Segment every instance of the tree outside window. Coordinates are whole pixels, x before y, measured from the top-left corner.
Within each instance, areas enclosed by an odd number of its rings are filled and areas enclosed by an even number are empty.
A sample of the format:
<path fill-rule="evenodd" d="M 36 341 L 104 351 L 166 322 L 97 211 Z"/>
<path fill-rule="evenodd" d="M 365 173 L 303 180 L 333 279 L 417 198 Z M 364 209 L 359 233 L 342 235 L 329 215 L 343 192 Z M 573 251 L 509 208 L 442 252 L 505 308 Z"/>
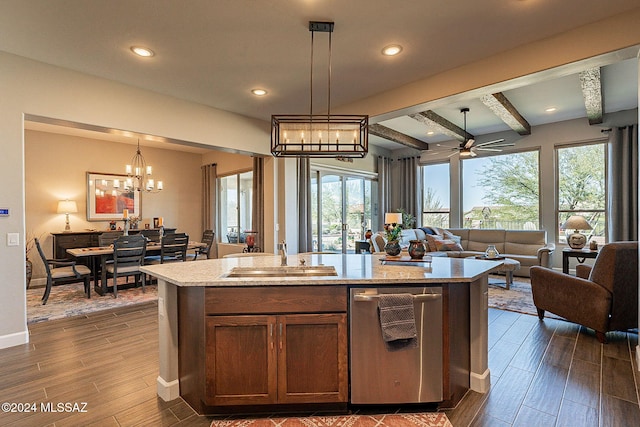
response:
<path fill-rule="evenodd" d="M 521 230 L 526 229 L 540 229 L 539 176 L 539 157 L 538 150 L 478 158 L 462 160 L 463 179 L 463 224 L 464 228 L 503 229 Z"/>
<path fill-rule="evenodd" d="M 426 226 L 431 226 L 443 228 L 449 228 L 450 222 L 450 167 L 449 163 L 442 163 L 440 164 L 432 164 L 423 166 L 423 187 L 424 191 L 423 198 L 423 211 L 422 224 Z"/>
<path fill-rule="evenodd" d="M 567 233 L 571 234 L 574 230 L 562 230 L 562 224 L 572 215 L 582 215 L 594 229 L 581 231 L 588 237 L 595 240 L 601 245 L 606 242 L 606 143 L 596 143 L 587 145 L 560 147 L 556 149 L 558 182 L 557 218 L 559 242 L 566 243 Z"/>

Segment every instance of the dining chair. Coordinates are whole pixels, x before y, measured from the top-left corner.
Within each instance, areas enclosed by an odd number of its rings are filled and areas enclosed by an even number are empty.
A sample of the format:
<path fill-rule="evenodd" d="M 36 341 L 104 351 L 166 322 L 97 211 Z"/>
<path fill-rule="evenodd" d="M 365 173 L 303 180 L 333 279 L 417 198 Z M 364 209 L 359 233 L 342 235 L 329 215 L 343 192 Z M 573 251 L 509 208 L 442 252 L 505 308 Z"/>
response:
<path fill-rule="evenodd" d="M 213 230 L 204 230 L 202 237 L 201 242 L 207 245 L 203 247 L 196 248 L 194 253 L 187 254 L 187 258 L 191 260 L 197 260 L 199 255 L 204 255 L 206 259 L 210 258 L 210 252 L 215 238 L 215 234 Z"/>
<path fill-rule="evenodd" d="M 123 276 L 136 276 L 135 284 L 137 288 L 141 281 L 143 293 L 145 291 L 146 275 L 139 269 L 143 265 L 146 249 L 146 238 L 138 234 L 136 235 L 124 235 L 119 237 L 114 243 L 113 263 L 105 266 L 107 277 L 113 277 L 113 295 L 117 299 L 117 278 Z"/>
<path fill-rule="evenodd" d="M 172 262 L 182 262 L 187 260 L 186 254 L 189 240 L 189 236 L 185 233 L 171 233 L 164 236 L 161 241 L 160 256 L 150 256 L 145 259 L 145 264 L 162 264 Z"/>
<path fill-rule="evenodd" d="M 160 238 L 160 230 L 158 229 L 144 229 L 139 232 L 140 235 L 142 235 L 147 238 L 149 242 L 159 243 L 161 239 Z"/>
<path fill-rule="evenodd" d="M 46 304 L 52 288 L 52 286 L 60 284 L 84 281 L 84 291 L 88 298 L 90 298 L 90 282 L 91 270 L 87 267 L 80 264 L 76 264 L 76 261 L 63 260 L 47 259 L 41 247 L 39 239 L 35 238 L 34 240 L 39 254 L 44 264 L 47 276 L 46 288 L 42 300 L 44 305 Z"/>

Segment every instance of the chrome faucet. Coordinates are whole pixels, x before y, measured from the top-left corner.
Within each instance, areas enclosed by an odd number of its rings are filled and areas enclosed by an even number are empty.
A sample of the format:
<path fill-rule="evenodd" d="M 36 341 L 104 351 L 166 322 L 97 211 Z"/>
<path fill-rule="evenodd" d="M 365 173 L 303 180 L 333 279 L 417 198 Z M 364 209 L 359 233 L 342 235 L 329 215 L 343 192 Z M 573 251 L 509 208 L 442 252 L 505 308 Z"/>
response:
<path fill-rule="evenodd" d="M 281 259 L 281 266 L 287 266 L 287 245 L 285 241 L 283 240 L 282 242 L 278 244 L 278 250 L 280 251 Z"/>

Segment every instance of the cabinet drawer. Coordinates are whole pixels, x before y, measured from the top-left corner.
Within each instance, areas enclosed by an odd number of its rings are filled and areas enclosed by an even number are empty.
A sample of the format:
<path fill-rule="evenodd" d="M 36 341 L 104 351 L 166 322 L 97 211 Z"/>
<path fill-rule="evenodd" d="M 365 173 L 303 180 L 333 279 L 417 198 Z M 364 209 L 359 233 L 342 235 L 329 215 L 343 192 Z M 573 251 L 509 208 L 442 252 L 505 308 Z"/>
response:
<path fill-rule="evenodd" d="M 346 312 L 347 306 L 347 291 L 345 286 L 265 286 L 261 287 L 231 288 L 205 288 L 205 314 L 216 314 L 293 313 Z"/>

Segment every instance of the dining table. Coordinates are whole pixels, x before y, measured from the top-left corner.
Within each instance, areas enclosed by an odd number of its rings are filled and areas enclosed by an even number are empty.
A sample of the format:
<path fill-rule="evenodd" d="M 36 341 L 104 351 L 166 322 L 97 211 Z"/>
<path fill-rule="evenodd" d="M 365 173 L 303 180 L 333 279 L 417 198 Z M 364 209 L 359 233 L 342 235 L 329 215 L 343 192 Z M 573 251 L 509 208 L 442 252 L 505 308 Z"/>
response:
<path fill-rule="evenodd" d="M 114 253 L 113 245 L 108 246 L 73 248 L 66 250 L 68 254 L 76 258 L 89 258 L 89 264 L 94 282 L 94 290 L 101 296 L 106 295 L 108 291 L 105 266 Z M 148 242 L 146 245 L 146 255 L 159 255 L 162 247 L 160 242 Z M 187 249 L 192 250 L 208 246 L 205 242 L 189 241 Z M 98 267 L 100 267 L 101 275 L 98 274 Z"/>

